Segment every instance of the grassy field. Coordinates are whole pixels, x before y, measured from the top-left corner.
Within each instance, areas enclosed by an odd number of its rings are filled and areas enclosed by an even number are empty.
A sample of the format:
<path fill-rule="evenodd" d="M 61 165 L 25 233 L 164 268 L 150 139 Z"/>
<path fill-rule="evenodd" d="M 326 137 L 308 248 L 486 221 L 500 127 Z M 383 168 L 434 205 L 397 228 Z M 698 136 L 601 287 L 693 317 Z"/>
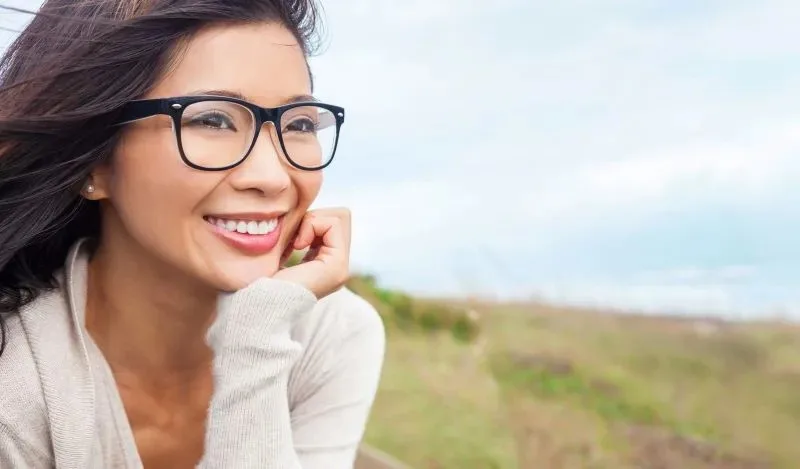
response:
<path fill-rule="evenodd" d="M 796 469 L 800 463 L 800 328 L 777 324 L 742 324 L 631 316 L 528 304 L 515 305 L 477 304 L 470 305 L 421 303 L 377 288 L 373 280 L 350 285 L 379 307 L 389 330 L 387 358 L 381 386 L 367 434 L 367 442 L 419 469 L 521 468 L 698 469 Z M 477 310 L 480 318 L 464 322 L 465 309 Z M 430 319 L 436 313 L 446 319 Z"/>
<path fill-rule="evenodd" d="M 421 337 L 407 337 L 393 335 L 388 352 L 386 373 L 374 408 L 373 421 L 368 430 L 367 442 L 416 468 L 480 468 L 495 469 L 517 467 L 514 440 L 497 388 L 490 375 L 480 367 L 468 349 L 447 338 L 440 340 Z"/>

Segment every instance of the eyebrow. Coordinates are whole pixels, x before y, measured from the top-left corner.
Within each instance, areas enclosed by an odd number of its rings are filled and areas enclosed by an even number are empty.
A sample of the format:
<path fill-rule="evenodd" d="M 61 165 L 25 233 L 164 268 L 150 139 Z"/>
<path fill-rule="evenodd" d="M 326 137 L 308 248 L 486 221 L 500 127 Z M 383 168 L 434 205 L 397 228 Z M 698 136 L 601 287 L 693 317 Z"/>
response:
<path fill-rule="evenodd" d="M 191 95 L 206 95 L 228 97 L 238 99 L 245 101 L 250 101 L 240 92 L 229 90 L 196 90 L 188 94 Z M 299 102 L 318 102 L 317 98 L 311 95 L 303 94 L 290 96 L 286 99 L 282 100 L 282 104 L 291 104 Z"/>

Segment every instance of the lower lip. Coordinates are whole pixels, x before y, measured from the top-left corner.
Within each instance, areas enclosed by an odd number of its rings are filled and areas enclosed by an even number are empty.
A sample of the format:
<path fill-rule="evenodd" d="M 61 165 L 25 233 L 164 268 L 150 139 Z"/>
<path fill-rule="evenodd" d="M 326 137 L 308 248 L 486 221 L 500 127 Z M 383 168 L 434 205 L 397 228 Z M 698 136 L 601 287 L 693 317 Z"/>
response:
<path fill-rule="evenodd" d="M 262 235 L 255 235 L 232 232 L 212 224 L 206 220 L 206 224 L 212 229 L 215 234 L 232 247 L 246 254 L 253 255 L 263 255 L 268 253 L 274 249 L 278 243 L 282 226 L 283 217 L 279 217 L 277 226 L 272 232 Z"/>

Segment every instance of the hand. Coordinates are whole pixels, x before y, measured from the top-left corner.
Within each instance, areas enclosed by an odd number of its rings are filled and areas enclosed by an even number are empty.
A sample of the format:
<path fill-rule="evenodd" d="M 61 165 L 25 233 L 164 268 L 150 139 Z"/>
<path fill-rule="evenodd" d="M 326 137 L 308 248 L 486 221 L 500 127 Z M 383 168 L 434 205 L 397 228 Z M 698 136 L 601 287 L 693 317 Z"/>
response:
<path fill-rule="evenodd" d="M 296 236 L 286 251 L 309 249 L 300 264 L 280 270 L 275 274 L 273 278 L 297 283 L 307 288 L 320 299 L 342 287 L 349 278 L 349 262 L 351 234 L 351 212 L 345 208 L 329 208 L 309 211 L 299 225 Z"/>

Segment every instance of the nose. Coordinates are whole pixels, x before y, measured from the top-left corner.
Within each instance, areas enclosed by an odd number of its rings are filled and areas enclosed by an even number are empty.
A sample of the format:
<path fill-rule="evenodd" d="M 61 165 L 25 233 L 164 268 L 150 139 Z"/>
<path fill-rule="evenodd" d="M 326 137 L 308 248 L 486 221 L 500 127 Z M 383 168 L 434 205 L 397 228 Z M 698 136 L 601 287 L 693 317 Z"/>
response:
<path fill-rule="evenodd" d="M 276 134 L 272 126 L 267 124 L 261 131 L 246 159 L 238 166 L 234 170 L 229 176 L 231 183 L 235 189 L 243 191 L 257 191 L 266 196 L 278 194 L 288 189 L 291 183 L 291 178 L 289 174 L 289 169 L 282 156 L 282 150 Z"/>

